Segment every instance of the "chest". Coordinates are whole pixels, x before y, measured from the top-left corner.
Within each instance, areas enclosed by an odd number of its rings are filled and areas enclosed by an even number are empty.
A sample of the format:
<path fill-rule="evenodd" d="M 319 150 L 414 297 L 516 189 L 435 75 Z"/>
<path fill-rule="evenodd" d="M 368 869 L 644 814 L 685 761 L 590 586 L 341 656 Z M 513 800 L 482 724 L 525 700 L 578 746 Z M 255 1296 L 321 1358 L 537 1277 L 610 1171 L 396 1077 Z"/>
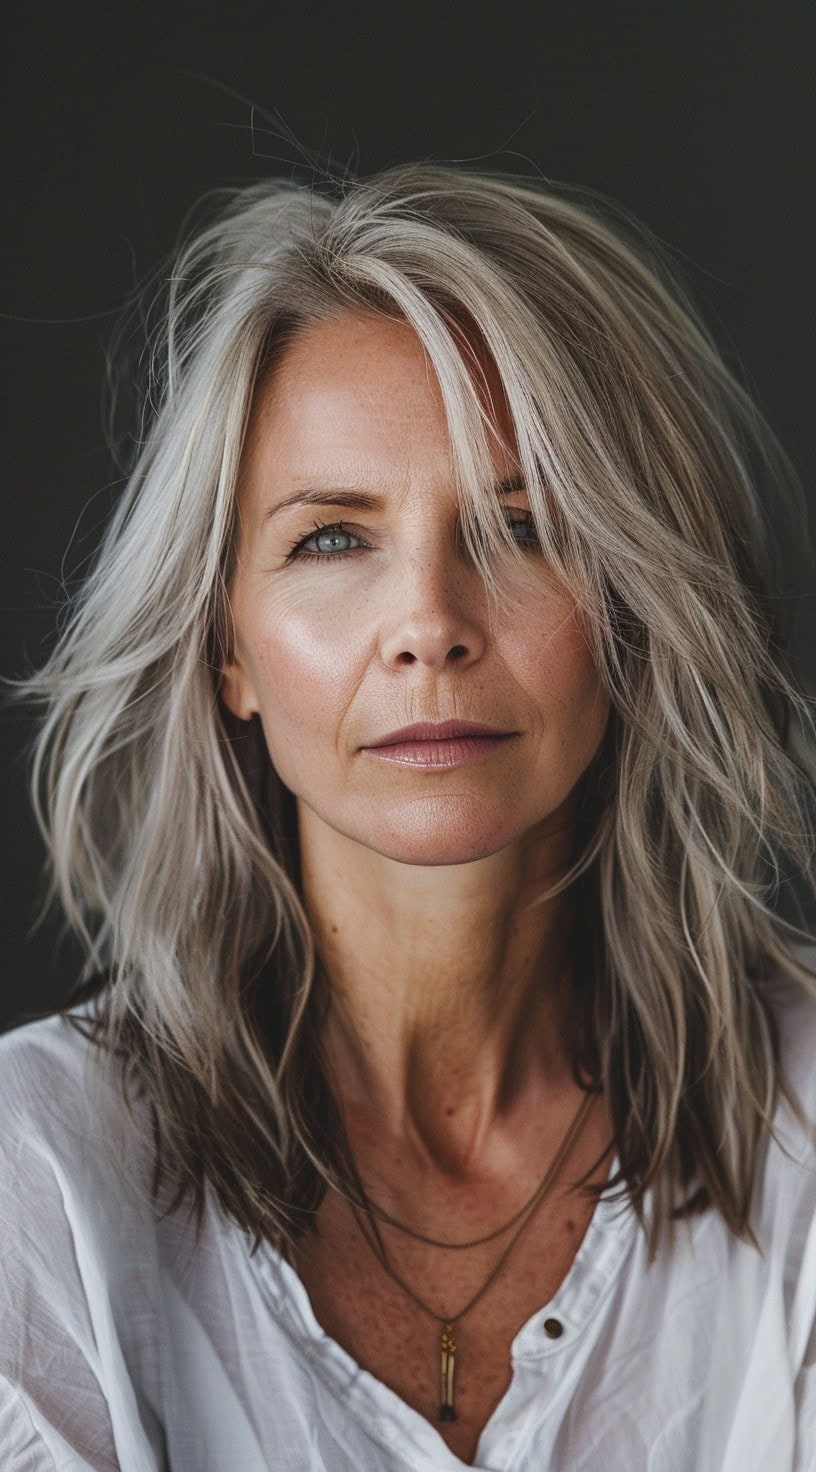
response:
<path fill-rule="evenodd" d="M 389 1264 L 400 1283 L 381 1264 L 345 1203 L 330 1192 L 320 1209 L 317 1234 L 304 1243 L 295 1264 L 320 1326 L 364 1368 L 433 1424 L 450 1449 L 465 1463 L 473 1461 L 481 1432 L 509 1387 L 512 1372 L 511 1346 L 521 1327 L 553 1297 L 569 1271 L 592 1216 L 595 1199 L 575 1192 L 555 1199 L 540 1208 L 508 1253 L 513 1231 L 482 1247 L 458 1251 L 433 1248 L 391 1230 L 381 1232 Z M 453 1398 L 456 1420 L 442 1420 L 439 1415 L 442 1398 Z M 541 1331 L 557 1338 L 561 1325 L 551 1317 Z M 442 1345 L 446 1323 L 452 1327 L 448 1345 Z"/>

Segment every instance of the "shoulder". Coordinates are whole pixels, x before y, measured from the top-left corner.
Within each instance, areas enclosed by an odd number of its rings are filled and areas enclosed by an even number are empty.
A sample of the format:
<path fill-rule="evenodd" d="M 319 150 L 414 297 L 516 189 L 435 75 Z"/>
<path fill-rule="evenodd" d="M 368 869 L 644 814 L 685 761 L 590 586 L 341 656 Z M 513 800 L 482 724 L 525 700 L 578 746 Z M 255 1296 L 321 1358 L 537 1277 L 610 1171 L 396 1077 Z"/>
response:
<path fill-rule="evenodd" d="M 29 1023 L 0 1037 L 0 1424 L 0 1445 L 19 1444 L 25 1465 L 43 1464 L 89 1468 L 119 1466 L 121 1447 L 127 1445 L 133 1466 L 153 1467 L 142 1417 L 158 1396 L 153 1367 L 158 1364 L 157 1331 L 163 1299 L 147 1162 L 138 1125 L 138 1101 L 131 1115 L 114 1073 L 103 1068 L 101 1051 L 66 1017 L 54 1016 Z"/>
<path fill-rule="evenodd" d="M 92 1090 L 102 1077 L 95 1063 L 95 1047 L 67 1015 L 52 1015 L 23 1025 L 0 1037 L 0 1116 L 6 1125 L 24 1121 L 29 1126 L 40 1124 L 45 1135 L 71 1129 L 87 1114 Z M 77 1008 L 73 1015 L 82 1024 L 91 1018 L 90 1009 Z"/>
<path fill-rule="evenodd" d="M 128 1108 L 118 1069 L 108 1065 L 104 1054 L 80 1029 L 93 1015 L 87 1004 L 74 1010 L 79 1026 L 67 1016 L 52 1016 L 28 1023 L 0 1037 L 0 1186 L 8 1209 L 37 1205 L 29 1198 L 49 1182 L 57 1183 L 65 1205 L 89 1202 L 101 1213 L 107 1198 L 121 1198 L 121 1193 L 146 1197 L 150 1154 L 148 1121 L 136 1100 Z"/>
<path fill-rule="evenodd" d="M 13 1102 L 12 1090 L 17 1086 L 21 1091 L 21 1097 L 27 1097 L 29 1089 L 35 1094 L 57 1075 L 63 1084 L 68 1076 L 79 1078 L 88 1054 L 88 1041 L 66 1015 L 50 1015 L 17 1027 L 0 1036 L 0 1089 L 4 1106 Z M 90 1007 L 76 1008 L 72 1015 L 83 1021 L 91 1016 Z"/>

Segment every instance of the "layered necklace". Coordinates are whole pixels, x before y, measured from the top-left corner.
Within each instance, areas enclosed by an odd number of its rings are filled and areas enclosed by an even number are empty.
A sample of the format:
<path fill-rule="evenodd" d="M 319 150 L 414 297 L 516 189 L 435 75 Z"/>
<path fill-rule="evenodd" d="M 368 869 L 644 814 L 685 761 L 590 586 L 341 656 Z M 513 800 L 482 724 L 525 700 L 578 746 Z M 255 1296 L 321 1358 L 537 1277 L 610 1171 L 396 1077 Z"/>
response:
<path fill-rule="evenodd" d="M 417 1306 L 440 1326 L 439 1403 L 438 1417 L 442 1421 L 455 1421 L 457 1417 L 454 1397 L 458 1326 L 495 1281 L 536 1210 L 552 1187 L 578 1139 L 595 1097 L 594 1093 L 588 1093 L 579 1107 L 544 1177 L 528 1201 L 505 1223 L 486 1235 L 464 1242 L 443 1241 L 418 1232 L 367 1201 L 364 1207 L 346 1196 L 362 1235 L 385 1271 Z M 392 1267 L 378 1230 L 365 1217 L 379 1219 L 397 1230 L 433 1247 L 449 1250 L 462 1250 L 483 1245 L 498 1238 L 515 1226 L 516 1230 L 487 1277 L 474 1295 L 456 1312 L 440 1314 L 421 1299 Z"/>

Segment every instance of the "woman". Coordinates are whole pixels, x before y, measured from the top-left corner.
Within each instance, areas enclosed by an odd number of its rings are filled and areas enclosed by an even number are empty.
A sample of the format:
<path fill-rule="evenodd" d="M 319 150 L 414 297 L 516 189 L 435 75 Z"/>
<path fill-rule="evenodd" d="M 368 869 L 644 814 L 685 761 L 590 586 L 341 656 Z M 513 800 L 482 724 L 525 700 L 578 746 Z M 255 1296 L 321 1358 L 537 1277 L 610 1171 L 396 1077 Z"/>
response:
<path fill-rule="evenodd" d="M 30 1022 L 3 1040 L 1 1439 L 6 1467 L 244 1472 L 385 1469 L 799 1469 L 816 1458 L 816 968 L 812 934 L 771 910 L 784 858 L 811 880 L 813 768 L 797 715 L 814 730 L 780 617 L 774 522 L 806 540 L 805 506 L 789 464 L 647 238 L 554 188 L 419 164 L 334 186 L 261 183 L 231 193 L 179 253 L 153 344 L 143 432 L 125 493 L 48 664 L 23 687 L 46 703 L 32 779 L 58 897 L 89 958 L 68 1014 Z"/>

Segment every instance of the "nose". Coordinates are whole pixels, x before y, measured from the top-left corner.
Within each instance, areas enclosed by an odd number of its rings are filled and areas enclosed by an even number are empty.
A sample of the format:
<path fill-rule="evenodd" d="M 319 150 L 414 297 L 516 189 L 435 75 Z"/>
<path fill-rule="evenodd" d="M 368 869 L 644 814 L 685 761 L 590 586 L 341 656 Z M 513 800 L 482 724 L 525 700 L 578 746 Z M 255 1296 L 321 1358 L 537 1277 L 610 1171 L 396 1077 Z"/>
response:
<path fill-rule="evenodd" d="M 480 612 L 482 601 L 472 579 L 459 568 L 454 572 L 447 557 L 440 555 L 413 560 L 404 570 L 399 583 L 388 588 L 382 623 L 381 656 L 385 664 L 393 668 L 419 663 L 441 669 L 449 664 L 465 667 L 483 657 L 486 639 Z"/>

